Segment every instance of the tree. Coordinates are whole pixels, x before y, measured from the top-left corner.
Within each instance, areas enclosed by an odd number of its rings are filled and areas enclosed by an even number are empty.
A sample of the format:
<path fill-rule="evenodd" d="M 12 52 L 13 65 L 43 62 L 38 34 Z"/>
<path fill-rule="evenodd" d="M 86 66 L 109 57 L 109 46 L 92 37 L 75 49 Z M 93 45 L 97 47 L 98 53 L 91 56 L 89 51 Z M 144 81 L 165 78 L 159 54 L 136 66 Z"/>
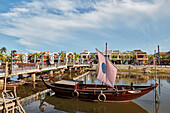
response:
<path fill-rule="evenodd" d="M 77 61 L 77 54 L 78 53 L 74 52 L 75 61 Z"/>
<path fill-rule="evenodd" d="M 127 53 L 125 52 L 123 52 L 122 57 L 122 61 L 125 62 L 127 58 Z"/>
<path fill-rule="evenodd" d="M 130 51 L 125 51 L 127 52 L 123 52 L 122 57 L 123 62 L 128 62 L 134 60 L 134 54 Z"/>
<path fill-rule="evenodd" d="M 22 61 L 22 55 L 20 53 L 18 56 L 19 59 L 18 60 Z"/>
<path fill-rule="evenodd" d="M 128 51 L 129 59 L 130 61 L 134 60 L 134 53 L 133 53 L 130 51 Z"/>
<path fill-rule="evenodd" d="M 2 61 L 6 59 L 6 56 L 2 54 L 5 53 L 6 53 L 7 49 L 4 47 L 3 46 L 0 50 L 0 60 L 2 60 Z"/>
<path fill-rule="evenodd" d="M 2 47 L 0 50 L 0 52 L 1 54 L 6 53 L 7 50 L 6 47 Z"/>
<path fill-rule="evenodd" d="M 154 56 L 155 55 L 150 55 L 148 56 L 149 64 L 151 64 L 152 63 Z"/>
<path fill-rule="evenodd" d="M 90 59 L 93 60 L 97 59 L 96 58 L 95 54 L 97 53 L 91 53 L 90 55 Z"/>
<path fill-rule="evenodd" d="M 58 54 L 63 58 L 61 58 L 63 61 L 66 56 L 66 52 L 65 51 L 62 51 Z"/>
<path fill-rule="evenodd" d="M 33 56 L 36 55 L 36 59 L 40 59 L 41 57 L 42 56 L 38 53 L 34 53 Z"/>

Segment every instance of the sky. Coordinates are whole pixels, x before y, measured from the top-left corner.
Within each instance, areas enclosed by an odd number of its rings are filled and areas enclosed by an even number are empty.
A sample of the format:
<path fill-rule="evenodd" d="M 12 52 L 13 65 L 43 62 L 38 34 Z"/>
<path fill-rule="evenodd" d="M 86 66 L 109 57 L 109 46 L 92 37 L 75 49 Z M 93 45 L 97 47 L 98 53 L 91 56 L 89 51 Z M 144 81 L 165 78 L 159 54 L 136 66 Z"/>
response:
<path fill-rule="evenodd" d="M 160 51 L 165 52 L 170 51 L 170 0 L 0 0 L 0 47 L 6 47 L 9 54 L 11 50 L 16 50 L 20 53 L 29 52 L 27 53 L 33 52 L 32 53 L 41 51 L 58 52 L 63 51 L 80 53 L 84 50 L 87 50 L 91 52 L 95 52 L 95 47 L 101 51 L 105 51 L 105 44 L 107 41 L 109 50 L 118 50 L 122 52 L 128 51 L 132 51 L 136 49 L 140 49 L 147 52 L 149 54 L 153 54 L 158 44 L 160 47 Z"/>

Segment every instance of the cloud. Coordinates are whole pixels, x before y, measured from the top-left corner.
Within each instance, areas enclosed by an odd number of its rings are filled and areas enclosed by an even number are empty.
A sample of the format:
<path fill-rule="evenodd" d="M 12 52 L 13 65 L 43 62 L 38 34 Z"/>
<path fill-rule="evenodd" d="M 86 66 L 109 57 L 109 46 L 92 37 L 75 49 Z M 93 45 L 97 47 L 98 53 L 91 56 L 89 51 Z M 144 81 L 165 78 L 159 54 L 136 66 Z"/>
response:
<path fill-rule="evenodd" d="M 10 36 L 19 37 L 17 42 L 31 49 L 36 48 L 43 48 L 51 46 L 56 47 L 62 47 L 63 42 L 69 43 L 67 42 L 76 43 L 80 40 L 84 40 L 85 36 L 84 36 L 79 33 L 83 32 L 90 33 L 93 31 L 97 32 L 94 34 L 104 34 L 101 32 L 107 29 L 115 30 L 118 29 L 120 30 L 123 29 L 127 30 L 128 29 L 132 29 L 136 30 L 137 29 L 145 34 L 146 34 L 145 29 L 141 31 L 142 27 L 138 29 L 139 26 L 149 26 L 147 24 L 150 22 L 155 22 L 155 23 L 159 21 L 163 18 L 170 18 L 169 8 L 170 2 L 169 0 L 109 0 L 93 0 L 95 1 L 89 0 L 86 1 L 82 0 L 34 0 L 31 2 L 23 2 L 20 4 L 15 6 L 9 10 L 9 12 L 0 14 L 0 33 L 5 34 Z"/>
<path fill-rule="evenodd" d="M 28 51 L 32 53 L 40 53 L 41 51 L 34 50 L 30 49 L 25 49 Z"/>

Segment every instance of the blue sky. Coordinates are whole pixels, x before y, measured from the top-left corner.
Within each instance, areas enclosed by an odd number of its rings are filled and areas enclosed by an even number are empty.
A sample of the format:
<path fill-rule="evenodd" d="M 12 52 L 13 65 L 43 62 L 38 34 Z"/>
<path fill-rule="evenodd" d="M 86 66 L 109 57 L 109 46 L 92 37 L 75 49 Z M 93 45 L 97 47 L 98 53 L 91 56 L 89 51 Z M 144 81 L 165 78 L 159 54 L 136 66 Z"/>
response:
<path fill-rule="evenodd" d="M 108 49 L 113 50 L 119 50 L 122 52 L 129 50 L 140 49 L 147 52 L 149 54 L 153 53 L 159 44 L 161 51 L 170 51 L 170 0 L 0 0 L 0 47 L 6 47 L 9 53 L 11 49 L 15 49 L 19 52 L 37 52 L 42 51 L 59 52 L 62 50 L 70 52 L 82 52 L 83 50 L 87 50 L 91 52 L 95 52 L 95 47 L 102 51 L 104 51 L 106 41 L 108 44 Z"/>

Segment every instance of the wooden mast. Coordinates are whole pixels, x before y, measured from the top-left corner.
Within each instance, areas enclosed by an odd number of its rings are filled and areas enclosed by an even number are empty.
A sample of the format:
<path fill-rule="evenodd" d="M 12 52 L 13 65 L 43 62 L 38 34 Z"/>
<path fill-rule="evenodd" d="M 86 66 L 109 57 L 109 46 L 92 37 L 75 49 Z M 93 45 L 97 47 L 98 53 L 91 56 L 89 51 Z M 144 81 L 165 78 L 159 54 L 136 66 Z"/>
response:
<path fill-rule="evenodd" d="M 106 44 L 106 60 L 105 58 L 106 64 L 106 84 L 107 82 L 107 41 Z M 106 89 L 108 89 L 107 83 L 106 85 Z"/>

